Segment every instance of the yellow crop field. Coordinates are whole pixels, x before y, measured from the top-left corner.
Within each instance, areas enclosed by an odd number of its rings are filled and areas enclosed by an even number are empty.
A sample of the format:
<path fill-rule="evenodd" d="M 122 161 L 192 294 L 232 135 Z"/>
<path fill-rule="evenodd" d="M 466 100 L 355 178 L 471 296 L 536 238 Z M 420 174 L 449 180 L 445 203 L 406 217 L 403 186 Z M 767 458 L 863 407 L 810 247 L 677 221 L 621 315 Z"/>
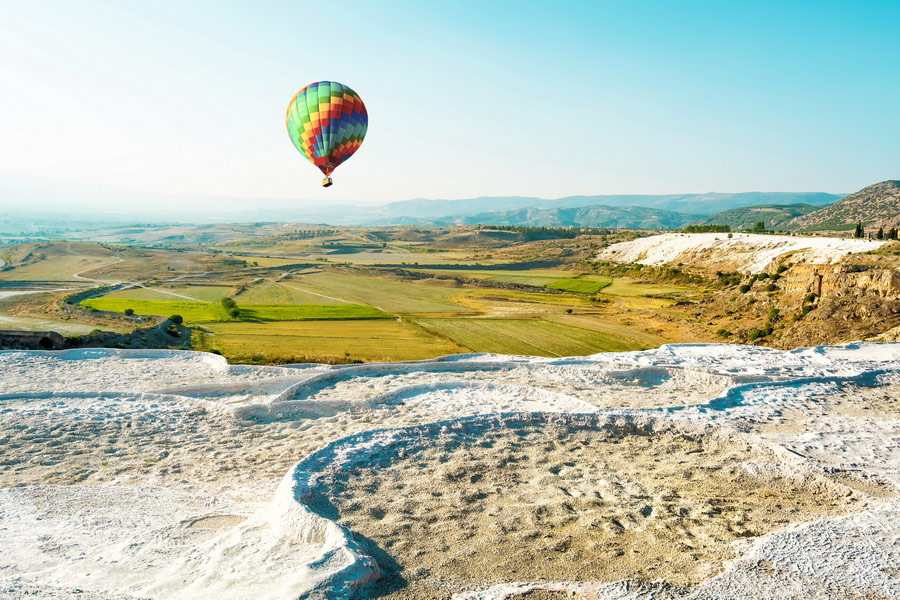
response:
<path fill-rule="evenodd" d="M 643 296 L 682 293 L 697 291 L 691 287 L 641 282 L 628 278 L 616 278 L 607 286 L 602 291 L 603 294 L 623 296 Z"/>
<path fill-rule="evenodd" d="M 210 332 L 205 339 L 210 349 L 216 349 L 231 360 L 259 362 L 287 362 L 343 360 L 383 361 L 414 360 L 464 352 L 468 349 L 410 323 L 393 320 L 343 320 L 339 321 L 301 321 L 252 323 L 240 322 L 212 323 L 203 327 Z"/>
<path fill-rule="evenodd" d="M 462 318 L 422 318 L 414 320 L 424 327 L 476 352 L 534 355 L 551 357 L 585 355 L 603 351 L 621 351 L 643 349 L 648 347 L 634 340 L 623 338 L 614 334 L 556 323 L 540 319 Z"/>

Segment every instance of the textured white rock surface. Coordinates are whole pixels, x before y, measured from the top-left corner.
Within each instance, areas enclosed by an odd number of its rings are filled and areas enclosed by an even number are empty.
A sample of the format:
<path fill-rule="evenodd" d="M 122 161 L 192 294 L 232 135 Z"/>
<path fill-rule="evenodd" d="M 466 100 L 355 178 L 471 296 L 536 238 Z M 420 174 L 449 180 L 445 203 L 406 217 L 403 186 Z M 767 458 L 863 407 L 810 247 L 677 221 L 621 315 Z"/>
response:
<path fill-rule="evenodd" d="M 886 242 L 873 240 L 736 233 L 731 234 L 723 233 L 669 233 L 640 238 L 611 245 L 600 252 L 596 258 L 608 261 L 657 265 L 678 263 L 715 265 L 717 261 L 728 266 L 728 270 L 737 270 L 755 273 L 765 270 L 777 258 L 791 252 L 795 260 L 800 260 L 813 264 L 833 264 L 846 254 L 875 250 Z"/>
<path fill-rule="evenodd" d="M 900 486 L 900 344 L 851 344 L 783 352 L 766 348 L 725 345 L 668 345 L 654 350 L 557 359 L 480 355 L 390 365 L 266 367 L 229 366 L 219 357 L 194 352 L 99 350 L 56 352 L 0 352 L 0 598 L 245 598 L 350 597 L 380 569 L 346 529 L 311 511 L 303 502 L 321 474 L 369 456 L 412 426 L 421 436 L 440 435 L 440 427 L 513 413 L 680 423 L 738 433 L 783 450 L 785 459 L 810 471 L 844 470 Z M 597 598 L 833 597 L 851 593 L 900 598 L 900 530 L 895 496 L 860 513 L 792 527 L 749 542 L 723 572 L 691 589 L 630 581 L 595 584 L 588 582 L 522 583 L 459 592 L 458 598 L 503 598 L 537 586 L 572 590 Z M 111 473 L 101 461 L 106 454 L 119 470 Z M 69 485 L 56 484 L 71 473 Z"/>

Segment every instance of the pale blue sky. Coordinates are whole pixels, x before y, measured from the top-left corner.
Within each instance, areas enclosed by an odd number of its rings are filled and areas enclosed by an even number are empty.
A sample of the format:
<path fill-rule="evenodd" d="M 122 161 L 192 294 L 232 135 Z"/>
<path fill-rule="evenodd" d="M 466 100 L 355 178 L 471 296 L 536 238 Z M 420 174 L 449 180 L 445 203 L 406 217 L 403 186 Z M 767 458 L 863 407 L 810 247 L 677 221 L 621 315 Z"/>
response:
<path fill-rule="evenodd" d="M 850 192 L 876 181 L 900 177 L 900 35 L 900 1 L 758 1 L 434 2 L 221 2 L 0 0 L 0 184 L 49 181 L 56 192 L 104 187 L 153 195 L 195 198 L 266 198 L 312 202 L 381 202 L 415 197 L 456 198 L 489 195 L 559 196 L 581 194 L 776 191 Z M 292 95 L 307 83 L 325 79 L 343 82 L 362 95 L 370 115 L 369 133 L 360 151 L 335 172 L 335 187 L 320 189 L 320 173 L 293 148 L 284 129 L 284 111 Z M 16 201 L 8 191 L 0 203 Z"/>

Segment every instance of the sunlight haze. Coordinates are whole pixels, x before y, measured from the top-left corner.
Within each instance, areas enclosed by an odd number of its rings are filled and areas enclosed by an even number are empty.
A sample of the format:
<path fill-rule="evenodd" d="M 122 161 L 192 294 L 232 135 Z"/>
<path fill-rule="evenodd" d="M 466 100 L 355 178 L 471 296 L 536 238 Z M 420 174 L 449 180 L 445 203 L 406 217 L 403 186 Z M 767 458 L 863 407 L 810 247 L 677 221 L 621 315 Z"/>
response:
<path fill-rule="evenodd" d="M 121 199 L 152 200 L 167 208 L 240 208 L 249 199 L 279 205 L 386 202 L 420 197 L 449 199 L 493 195 L 651 194 L 720 191 L 815 191 L 845 193 L 896 175 L 899 162 L 896 65 L 900 44 L 894 30 L 900 10 L 897 2 L 639 2 L 368 3 L 364 2 L 70 2 L 46 1 L 0 3 L 0 202 L 109 208 Z M 359 152 L 336 171 L 334 187 L 321 189 L 319 172 L 293 148 L 285 132 L 284 111 L 294 92 L 317 79 L 341 81 L 359 92 L 369 111 L 369 132 Z"/>

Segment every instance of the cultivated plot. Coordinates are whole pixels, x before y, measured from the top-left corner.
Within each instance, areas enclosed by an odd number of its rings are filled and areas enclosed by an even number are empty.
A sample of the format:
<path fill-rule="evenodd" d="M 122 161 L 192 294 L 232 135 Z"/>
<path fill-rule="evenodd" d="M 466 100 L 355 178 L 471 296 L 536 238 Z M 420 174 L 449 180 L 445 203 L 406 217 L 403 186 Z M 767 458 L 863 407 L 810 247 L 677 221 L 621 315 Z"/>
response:
<path fill-rule="evenodd" d="M 305 290 L 357 303 L 370 305 L 394 314 L 464 312 L 470 311 L 453 301 L 452 297 L 460 292 L 459 288 L 430 285 L 424 282 L 394 281 L 380 278 L 351 274 L 329 272 L 292 277 L 284 283 L 298 286 Z"/>
<path fill-rule="evenodd" d="M 580 328 L 538 319 L 474 318 L 418 318 L 414 320 L 427 329 L 448 338 L 461 345 L 478 352 L 543 356 L 561 356 L 586 355 L 604 351 L 617 351 L 643 349 L 643 344 L 608 333 Z"/>
<path fill-rule="evenodd" d="M 395 320 L 375 319 L 371 320 L 291 321 L 260 323 L 232 322 L 211 323 L 203 326 L 210 332 L 208 343 L 210 347 L 239 362 L 247 360 L 281 362 L 327 361 L 337 359 L 372 361 L 395 361 L 428 358 L 469 351 L 467 348 L 445 338 L 433 334 L 413 324 Z"/>

